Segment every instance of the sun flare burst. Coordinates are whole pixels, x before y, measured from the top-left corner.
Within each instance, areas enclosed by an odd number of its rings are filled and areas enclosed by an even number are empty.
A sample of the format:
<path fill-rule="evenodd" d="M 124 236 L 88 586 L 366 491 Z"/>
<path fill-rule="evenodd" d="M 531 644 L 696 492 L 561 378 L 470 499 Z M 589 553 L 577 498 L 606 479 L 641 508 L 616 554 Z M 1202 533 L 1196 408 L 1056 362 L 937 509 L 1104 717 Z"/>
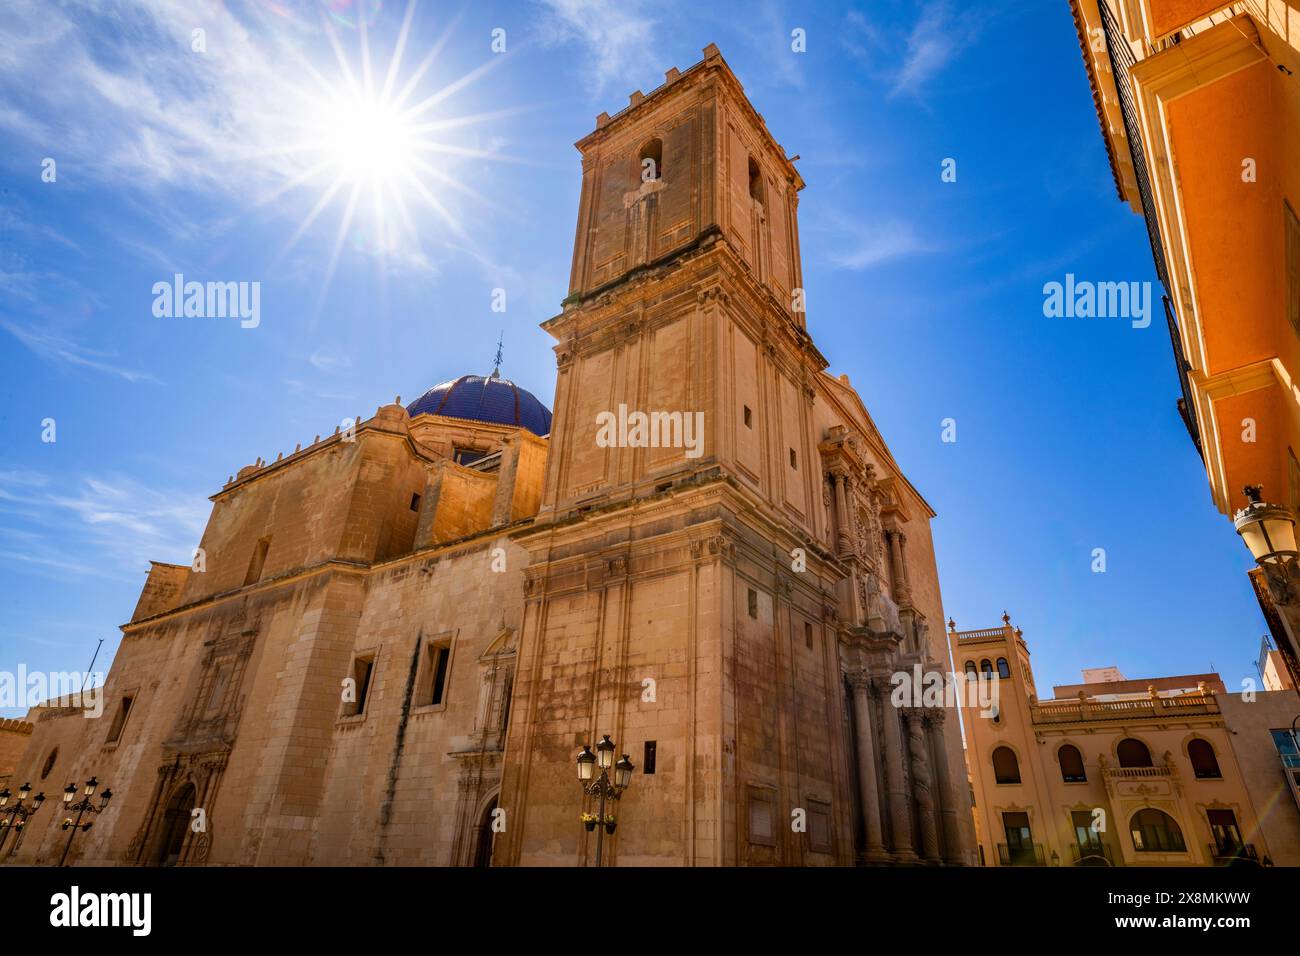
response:
<path fill-rule="evenodd" d="M 346 37 L 335 18 L 322 17 L 322 26 L 335 58 L 329 77 L 300 55 L 296 64 L 309 79 L 304 88 L 293 88 L 288 123 L 295 131 L 291 142 L 274 150 L 290 157 L 295 171 L 262 204 L 295 190 L 319 189 L 319 194 L 280 253 L 283 259 L 329 208 L 342 208 L 321 291 L 328 288 L 345 242 L 374 253 L 385 264 L 391 255 L 424 256 L 416 210 L 430 211 L 439 224 L 438 233 L 472 249 L 472 241 L 448 200 L 449 190 L 491 207 L 490 202 L 454 175 L 457 161 L 509 159 L 498 152 L 457 142 L 454 132 L 517 111 L 505 109 L 458 115 L 453 112 L 464 89 L 505 59 L 508 53 L 492 53 L 481 66 L 431 92 L 421 88 L 455 26 L 450 23 L 407 76 L 401 76 L 417 0 L 410 0 L 382 76 L 377 75 L 370 48 L 370 17 L 359 17 L 349 25 L 358 40 L 353 58 L 344 50 Z"/>

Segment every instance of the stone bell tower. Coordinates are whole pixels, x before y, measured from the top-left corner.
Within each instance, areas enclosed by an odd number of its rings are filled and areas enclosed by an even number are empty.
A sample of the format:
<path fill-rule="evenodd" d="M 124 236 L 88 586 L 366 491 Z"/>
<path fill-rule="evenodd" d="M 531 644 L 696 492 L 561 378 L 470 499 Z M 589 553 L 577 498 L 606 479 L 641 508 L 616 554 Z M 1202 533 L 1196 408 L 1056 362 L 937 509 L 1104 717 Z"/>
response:
<path fill-rule="evenodd" d="M 869 817 L 879 814 L 877 792 L 896 795 L 893 811 L 909 845 L 895 857 L 873 844 L 874 860 L 911 860 L 912 816 L 939 811 L 908 802 L 901 730 L 876 750 L 857 746 L 846 667 L 861 669 L 856 650 L 846 659 L 844 642 L 854 628 L 894 628 L 880 639 L 891 649 L 907 646 L 926 662 L 924 618 L 940 619 L 926 505 L 901 475 L 848 381 L 831 379 L 805 328 L 796 212 L 802 180 L 714 45 L 701 60 L 630 103 L 577 143 L 583 171 L 569 295 L 544 328 L 555 338 L 558 372 L 549 455 L 539 515 L 512 535 L 528 553 L 524 617 L 500 804 L 509 822 L 494 844 L 495 864 L 591 864 L 595 839 L 578 821 L 584 806 L 573 763 L 577 751 L 608 733 L 638 768 L 629 791 L 613 807 L 618 830 L 604 842 L 606 863 L 688 865 L 848 865 L 864 859 L 861 783 L 872 781 Z M 882 577 L 885 523 L 908 519 L 917 527 L 910 584 L 900 550 L 892 577 Z M 837 505 L 829 478 L 834 469 L 862 479 Z M 921 848 L 936 863 L 940 849 L 961 853 L 954 840 Z M 897 765 L 886 780 L 873 752 L 889 753 Z M 887 821 L 869 831 L 877 840 L 895 836 Z M 869 516 L 856 515 L 859 500 L 878 504 Z"/>
<path fill-rule="evenodd" d="M 562 313 L 543 326 L 560 341 L 552 455 L 542 512 L 566 512 L 597 497 L 637 495 L 668 477 L 718 464 L 729 465 L 782 503 L 787 498 L 806 520 L 810 504 L 809 469 L 798 464 L 792 477 L 766 459 L 791 448 L 805 466 L 815 448 L 795 434 L 804 431 L 799 390 L 824 364 L 805 334 L 797 228 L 797 194 L 804 184 L 713 45 L 703 61 L 685 72 L 669 71 L 664 85 L 648 96 L 636 92 L 622 113 L 597 117 L 597 129 L 576 144 L 582 155 L 583 177 L 569 293 Z M 594 441 L 596 415 L 622 406 L 647 413 L 703 413 L 702 445 L 608 449 Z M 766 392 L 765 365 L 784 364 L 789 386 L 782 392 Z M 770 410 L 772 421 L 757 419 Z"/>

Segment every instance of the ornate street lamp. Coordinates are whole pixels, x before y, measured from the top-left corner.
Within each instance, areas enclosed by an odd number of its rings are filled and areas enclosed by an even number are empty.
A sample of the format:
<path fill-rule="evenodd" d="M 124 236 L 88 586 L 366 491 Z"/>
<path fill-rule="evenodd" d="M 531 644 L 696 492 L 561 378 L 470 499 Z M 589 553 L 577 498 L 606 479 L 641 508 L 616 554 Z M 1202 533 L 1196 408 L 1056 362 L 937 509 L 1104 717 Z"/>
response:
<path fill-rule="evenodd" d="M 18 835 L 9 851 L 10 855 L 16 850 L 28 818 L 40 809 L 46 798 L 43 792 L 37 794 L 29 806 L 25 802 L 33 790 L 29 782 L 19 787 L 17 803 L 12 806 L 8 805 L 12 795 L 7 787 L 0 791 L 0 849 L 2 849 L 10 831 L 16 831 Z"/>
<path fill-rule="evenodd" d="M 1278 646 L 1295 687 L 1300 691 L 1300 655 L 1296 648 L 1294 635 L 1300 627 L 1300 554 L 1297 550 L 1294 516 L 1289 509 L 1262 501 L 1262 486 L 1250 485 L 1243 489 L 1249 504 L 1235 514 L 1235 527 L 1263 573 L 1271 597 L 1278 610 L 1286 619 L 1291 632 L 1278 635 Z"/>
<path fill-rule="evenodd" d="M 576 758 L 578 779 L 585 795 L 599 797 L 599 810 L 594 821 L 588 819 L 589 815 L 584 814 L 583 819 L 590 829 L 597 830 L 596 867 L 602 866 L 603 836 L 605 832 L 613 834 L 617 825 L 616 821 L 606 818 L 606 801 L 617 801 L 630 784 L 634 767 L 626 753 L 615 764 L 614 757 L 616 747 L 607 734 L 597 744 L 595 754 L 586 744 Z M 609 773 L 612 765 L 614 772 L 612 782 Z M 599 768 L 599 776 L 594 775 Z"/>
<path fill-rule="evenodd" d="M 73 803 L 78 793 L 78 785 L 72 782 L 64 791 L 63 800 L 69 814 L 76 812 L 75 820 L 70 816 L 66 817 L 62 824 L 62 829 L 70 832 L 59 865 L 65 865 L 73 840 L 78 831 L 84 832 L 89 830 L 93 824 L 93 820 L 82 821 L 85 813 L 98 814 L 105 810 L 113 795 L 111 790 L 105 789 L 100 796 L 100 803 L 97 807 L 91 802 L 99 785 L 97 779 L 93 776 L 84 784 L 84 797 L 79 801 Z"/>

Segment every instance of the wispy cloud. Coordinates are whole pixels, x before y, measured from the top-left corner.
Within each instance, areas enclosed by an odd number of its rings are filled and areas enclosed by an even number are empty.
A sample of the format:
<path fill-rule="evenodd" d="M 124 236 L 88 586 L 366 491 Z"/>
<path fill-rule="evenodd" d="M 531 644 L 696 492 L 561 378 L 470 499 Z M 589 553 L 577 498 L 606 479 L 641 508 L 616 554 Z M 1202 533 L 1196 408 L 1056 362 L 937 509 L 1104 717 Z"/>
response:
<path fill-rule="evenodd" d="M 347 355 L 331 354 L 318 349 L 309 358 L 310 365 L 323 372 L 332 372 L 349 367 L 351 363 L 351 359 Z"/>
<path fill-rule="evenodd" d="M 308 396 L 314 399 L 329 401 L 360 401 L 360 397 L 356 391 L 344 391 L 310 382 L 306 382 L 300 379 L 285 379 L 284 386 L 296 395 Z"/>
<path fill-rule="evenodd" d="M 44 332 L 22 327 L 7 319 L 0 318 L 0 328 L 22 343 L 32 353 L 56 366 L 84 368 L 119 377 L 131 383 L 147 383 L 162 384 L 160 380 L 150 373 L 118 364 L 113 360 L 117 357 L 114 353 L 98 351 L 86 347 L 68 338 L 49 332 Z"/>
<path fill-rule="evenodd" d="M 900 258 L 937 251 L 941 248 L 940 244 L 922 236 L 913 224 L 905 220 L 891 219 L 869 222 L 859 225 L 840 222 L 836 226 L 843 239 L 838 246 L 840 251 L 832 255 L 832 263 L 843 270 L 865 270 Z"/>
<path fill-rule="evenodd" d="M 988 18 L 996 12 L 982 3 L 977 9 L 959 9 L 949 0 L 925 0 L 919 4 L 916 18 L 903 36 L 892 27 L 859 11 L 850 11 L 846 16 L 846 28 L 839 40 L 844 49 L 863 65 L 872 77 L 889 86 L 889 97 L 909 96 L 921 99 L 932 87 L 932 83 L 963 51 L 974 43 L 984 28 Z"/>
<path fill-rule="evenodd" d="M 150 560 L 187 561 L 201 537 L 209 509 L 203 494 L 151 487 L 125 476 L 85 476 L 73 483 L 62 477 L 57 481 L 37 470 L 9 470 L 0 473 L 0 562 L 16 569 L 56 571 L 60 577 L 84 575 L 137 581 Z"/>
<path fill-rule="evenodd" d="M 543 42 L 553 45 L 576 42 L 583 46 L 589 59 L 587 72 L 592 82 L 594 96 L 601 95 L 609 86 L 622 86 L 628 93 L 637 88 L 646 89 L 658 86 L 662 81 L 664 59 L 658 52 L 654 38 L 662 33 L 655 19 L 646 12 L 648 6 L 640 2 L 614 2 L 610 0 L 539 0 L 545 9 L 541 24 Z"/>

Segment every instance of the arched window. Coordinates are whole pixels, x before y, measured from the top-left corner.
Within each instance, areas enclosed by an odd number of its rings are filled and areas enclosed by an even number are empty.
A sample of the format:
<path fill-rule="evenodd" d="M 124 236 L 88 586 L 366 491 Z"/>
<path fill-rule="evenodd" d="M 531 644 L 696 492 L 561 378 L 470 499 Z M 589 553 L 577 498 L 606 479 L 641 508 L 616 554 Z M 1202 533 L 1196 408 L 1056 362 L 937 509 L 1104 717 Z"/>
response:
<path fill-rule="evenodd" d="M 972 659 L 965 662 L 965 672 L 968 678 L 972 678 L 977 677 L 977 671 L 975 663 Z"/>
<path fill-rule="evenodd" d="M 758 165 L 752 156 L 748 159 L 748 175 L 749 193 L 752 199 L 761 203 L 764 201 L 762 176 Z"/>
<path fill-rule="evenodd" d="M 1060 765 L 1063 781 L 1072 783 L 1086 781 L 1086 773 L 1082 756 L 1078 748 L 1073 745 L 1067 744 L 1062 746 L 1058 752 L 1058 761 Z"/>
<path fill-rule="evenodd" d="M 1000 678 L 1008 678 L 1011 676 L 1009 666 L 1006 659 L 1001 657 L 997 659 L 997 671 Z"/>
<path fill-rule="evenodd" d="M 1145 744 L 1133 738 L 1125 738 L 1118 743 L 1117 750 L 1117 757 L 1121 768 L 1141 768 L 1153 766 L 1151 755 L 1149 750 Z"/>
<path fill-rule="evenodd" d="M 661 139 L 655 138 L 647 142 L 640 150 L 639 174 L 642 182 L 648 182 L 661 179 L 664 174 L 662 155 L 663 151 Z"/>
<path fill-rule="evenodd" d="M 993 673 L 992 664 L 988 659 L 982 659 L 980 663 L 980 670 L 981 674 L 987 677 L 991 677 Z"/>
<path fill-rule="evenodd" d="M 1196 738 L 1188 743 L 1188 753 L 1196 778 L 1205 779 L 1218 779 L 1222 776 L 1213 747 L 1207 740 Z"/>
<path fill-rule="evenodd" d="M 1180 829 L 1172 817 L 1162 811 L 1152 808 L 1146 808 L 1137 812 L 1131 820 L 1130 829 L 1135 850 L 1142 852 L 1185 852 L 1185 843 Z"/>
<path fill-rule="evenodd" d="M 999 746 L 992 752 L 992 761 L 996 784 L 1019 784 L 1021 780 L 1017 757 L 1009 747 Z"/>
<path fill-rule="evenodd" d="M 58 755 L 58 749 L 56 746 L 49 754 L 43 766 L 40 776 L 42 780 L 46 779 L 53 768 L 56 762 Z"/>

